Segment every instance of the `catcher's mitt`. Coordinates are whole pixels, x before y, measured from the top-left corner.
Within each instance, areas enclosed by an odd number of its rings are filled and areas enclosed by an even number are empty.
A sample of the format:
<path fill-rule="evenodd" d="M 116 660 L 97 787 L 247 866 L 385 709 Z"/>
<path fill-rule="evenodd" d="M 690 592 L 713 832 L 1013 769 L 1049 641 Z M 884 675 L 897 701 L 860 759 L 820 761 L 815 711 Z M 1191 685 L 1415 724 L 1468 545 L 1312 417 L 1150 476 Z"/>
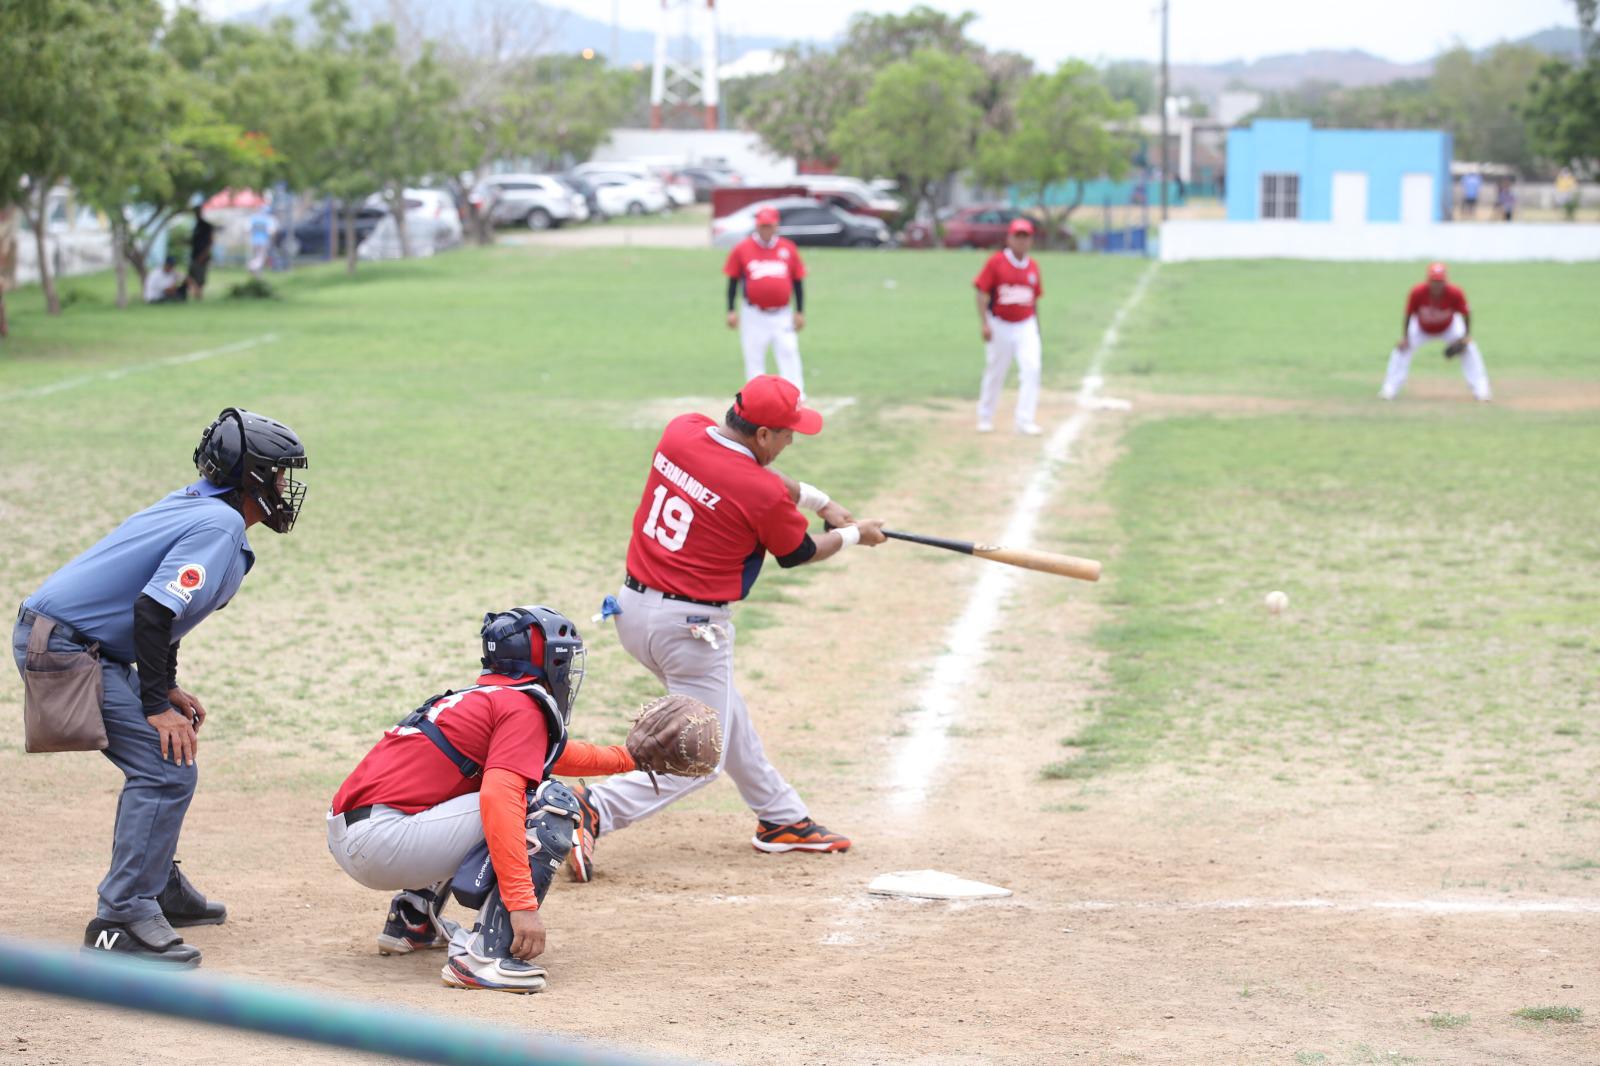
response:
<path fill-rule="evenodd" d="M 1467 344 L 1466 340 L 1458 340 L 1447 345 L 1444 353 L 1446 358 L 1454 358 L 1460 355 L 1466 350 Z"/>
<path fill-rule="evenodd" d="M 718 714 L 711 708 L 688 695 L 668 694 L 646 703 L 638 713 L 624 744 L 638 767 L 650 774 L 653 785 L 657 773 L 685 776 L 708 776 L 717 770 L 722 750 L 722 733 Z"/>

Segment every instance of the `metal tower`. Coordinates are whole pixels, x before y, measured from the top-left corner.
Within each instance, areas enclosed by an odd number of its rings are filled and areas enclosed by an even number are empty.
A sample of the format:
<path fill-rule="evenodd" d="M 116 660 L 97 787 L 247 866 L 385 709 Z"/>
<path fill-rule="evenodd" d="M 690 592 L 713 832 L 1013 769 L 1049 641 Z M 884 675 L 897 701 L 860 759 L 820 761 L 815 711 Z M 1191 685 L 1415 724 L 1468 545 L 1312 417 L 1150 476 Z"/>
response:
<path fill-rule="evenodd" d="M 700 34 L 701 44 L 700 66 L 698 70 L 691 59 L 682 60 L 668 56 L 671 14 L 681 9 L 686 30 L 694 21 L 694 10 L 699 0 L 660 0 L 660 17 L 655 42 L 651 87 L 651 129 L 663 129 L 664 110 L 668 105 L 675 108 L 701 105 L 704 112 L 704 129 L 718 129 L 717 20 L 714 0 L 704 0 L 705 12 Z"/>

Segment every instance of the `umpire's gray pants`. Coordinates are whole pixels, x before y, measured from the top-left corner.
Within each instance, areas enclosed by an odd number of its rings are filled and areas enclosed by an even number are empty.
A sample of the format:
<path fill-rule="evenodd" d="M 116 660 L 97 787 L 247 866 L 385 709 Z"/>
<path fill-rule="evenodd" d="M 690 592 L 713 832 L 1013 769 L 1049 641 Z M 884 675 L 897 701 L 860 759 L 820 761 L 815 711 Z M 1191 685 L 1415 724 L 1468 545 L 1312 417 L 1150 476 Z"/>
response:
<path fill-rule="evenodd" d="M 665 599 L 659 591 L 640 593 L 624 586 L 617 595 L 622 611 L 615 621 L 622 646 L 661 681 L 668 692 L 695 697 L 718 712 L 724 739 L 722 759 L 716 774 L 700 778 L 659 776 L 660 795 L 642 771 L 618 775 L 588 786 L 589 800 L 599 812 L 602 833 L 622 829 L 706 785 L 724 771 L 733 780 L 746 804 L 763 820 L 787 825 L 807 818 L 807 808 L 796 791 L 769 762 L 733 679 L 735 634 L 729 610 Z M 696 631 L 716 637 L 716 644 L 697 635 Z"/>
<path fill-rule="evenodd" d="M 480 813 L 479 794 L 474 791 L 412 815 L 384 805 L 375 805 L 369 818 L 347 826 L 343 815 L 328 814 L 327 835 L 329 849 L 338 865 L 357 882 L 368 888 L 390 891 L 423 888 L 453 877 L 469 852 L 485 838 Z"/>

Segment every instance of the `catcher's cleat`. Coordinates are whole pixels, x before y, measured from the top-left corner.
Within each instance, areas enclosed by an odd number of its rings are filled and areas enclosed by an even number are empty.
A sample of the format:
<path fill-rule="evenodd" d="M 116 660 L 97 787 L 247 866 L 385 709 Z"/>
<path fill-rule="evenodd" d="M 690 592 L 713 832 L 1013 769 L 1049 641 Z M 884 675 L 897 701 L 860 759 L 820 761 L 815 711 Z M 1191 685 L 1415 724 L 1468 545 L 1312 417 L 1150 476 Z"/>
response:
<path fill-rule="evenodd" d="M 470 990 L 490 990 L 521 994 L 542 992 L 547 985 L 546 970 L 538 964 L 515 959 L 482 960 L 469 955 L 461 955 L 450 959 L 441 971 L 441 981 L 445 986 Z"/>
<path fill-rule="evenodd" d="M 589 801 L 586 787 L 581 785 L 573 791 L 580 807 L 580 823 L 567 859 L 571 880 L 580 883 L 588 883 L 593 877 L 592 861 L 596 841 L 599 834 L 599 818 L 597 810 Z"/>
<path fill-rule="evenodd" d="M 402 955 L 416 951 L 447 946 L 448 941 L 435 922 L 431 903 L 422 892 L 402 891 L 393 897 L 383 930 L 377 936 L 378 950 L 381 955 Z"/>
<path fill-rule="evenodd" d="M 832 832 L 809 818 L 799 822 L 785 825 L 758 820 L 758 829 L 752 840 L 753 847 L 761 852 L 773 853 L 793 851 L 840 852 L 848 850 L 852 842 L 843 835 Z"/>
<path fill-rule="evenodd" d="M 198 948 L 184 943 L 165 918 L 158 914 L 150 917 L 124 922 L 117 922 L 97 917 L 89 922 L 85 930 L 82 952 L 99 952 L 187 967 L 199 966 L 202 955 Z"/>
<path fill-rule="evenodd" d="M 226 918 L 226 907 L 222 902 L 208 900 L 181 872 L 178 860 L 173 860 L 167 884 L 157 896 L 157 901 L 170 926 L 178 927 L 222 924 Z"/>

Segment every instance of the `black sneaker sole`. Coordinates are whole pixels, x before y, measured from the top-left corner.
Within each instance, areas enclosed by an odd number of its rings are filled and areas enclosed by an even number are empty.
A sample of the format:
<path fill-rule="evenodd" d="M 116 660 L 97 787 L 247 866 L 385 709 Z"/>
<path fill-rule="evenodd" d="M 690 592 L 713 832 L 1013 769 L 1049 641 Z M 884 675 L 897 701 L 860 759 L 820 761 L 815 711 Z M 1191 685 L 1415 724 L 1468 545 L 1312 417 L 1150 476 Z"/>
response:
<path fill-rule="evenodd" d="M 227 915 L 225 913 L 215 917 L 209 917 L 205 916 L 184 918 L 166 915 L 168 924 L 175 928 L 183 928 L 212 925 L 220 925 L 226 922 Z"/>
<path fill-rule="evenodd" d="M 185 960 L 177 960 L 166 954 L 153 952 L 109 951 L 84 945 L 79 948 L 80 955 L 108 956 L 160 963 L 175 968 L 190 969 L 197 968 L 203 959 L 199 956 Z"/>

